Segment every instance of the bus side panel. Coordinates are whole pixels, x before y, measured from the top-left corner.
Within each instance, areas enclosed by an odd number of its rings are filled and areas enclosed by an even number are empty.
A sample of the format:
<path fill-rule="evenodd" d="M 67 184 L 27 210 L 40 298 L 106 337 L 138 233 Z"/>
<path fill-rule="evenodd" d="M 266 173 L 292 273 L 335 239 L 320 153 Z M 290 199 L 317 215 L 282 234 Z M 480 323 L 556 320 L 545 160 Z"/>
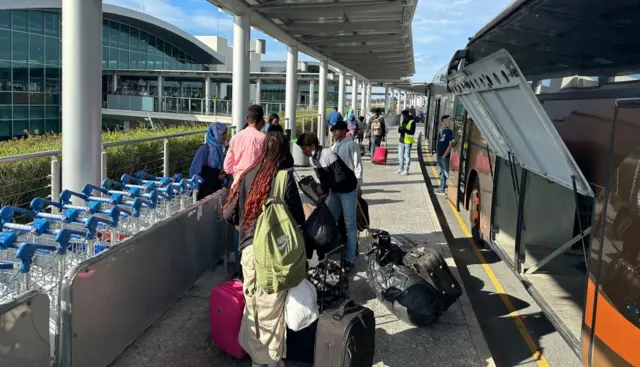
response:
<path fill-rule="evenodd" d="M 595 185 L 596 201 L 589 264 L 589 279 L 587 284 L 582 346 L 583 365 L 599 366 L 640 366 L 640 349 L 637 344 L 640 339 L 640 159 L 640 110 L 621 109 L 616 123 L 611 162 L 607 161 L 611 138 L 613 112 L 615 99 L 558 100 L 545 101 L 543 105 L 588 180 Z M 593 339 L 591 330 L 592 326 L 596 328 Z M 605 198 L 605 185 L 609 191 Z"/>

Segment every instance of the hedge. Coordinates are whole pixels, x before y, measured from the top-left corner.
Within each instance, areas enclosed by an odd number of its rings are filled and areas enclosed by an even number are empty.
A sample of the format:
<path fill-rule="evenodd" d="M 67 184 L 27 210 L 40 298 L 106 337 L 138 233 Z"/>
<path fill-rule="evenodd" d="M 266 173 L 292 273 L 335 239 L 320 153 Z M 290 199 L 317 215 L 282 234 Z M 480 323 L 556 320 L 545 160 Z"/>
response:
<path fill-rule="evenodd" d="M 33 197 L 46 197 L 50 195 L 50 177 L 51 157 L 0 164 L 0 205 L 9 205 L 26 206 Z M 108 177 L 118 178 L 125 173 L 134 173 L 140 170 L 144 170 L 154 174 L 161 174 L 163 170 L 163 139 L 158 140 L 107 148 Z M 18 155 L 42 151 L 61 150 L 61 134 L 46 134 L 9 141 L 0 142 L 0 157 Z M 194 153 L 203 142 L 202 134 L 169 139 L 170 172 L 187 174 Z M 179 126 L 153 130 L 135 129 L 126 133 L 118 132 L 103 132 L 102 139 L 104 143 L 193 131 L 204 130 L 209 124 L 187 124 Z M 317 110 L 298 110 L 297 115 L 297 136 L 303 132 L 303 118 L 306 122 L 306 130 L 310 131 L 310 120 L 317 130 Z"/>

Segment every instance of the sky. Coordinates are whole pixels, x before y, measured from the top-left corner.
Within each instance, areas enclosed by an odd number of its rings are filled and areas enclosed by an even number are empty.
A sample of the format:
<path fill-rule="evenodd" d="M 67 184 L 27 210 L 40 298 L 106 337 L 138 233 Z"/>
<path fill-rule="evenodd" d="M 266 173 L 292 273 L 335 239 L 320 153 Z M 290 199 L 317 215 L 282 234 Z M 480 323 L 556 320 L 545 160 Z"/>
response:
<path fill-rule="evenodd" d="M 409 78 L 415 82 L 431 81 L 437 72 L 448 62 L 455 51 L 465 47 L 468 39 L 504 9 L 513 0 L 419 0 L 412 25 L 416 74 Z M 232 45 L 232 17 L 205 0 L 104 0 L 105 3 L 126 7 L 141 11 L 172 24 L 195 36 L 214 35 L 227 38 Z M 262 60 L 286 60 L 286 47 L 270 37 L 253 28 L 250 37 L 266 39 L 266 52 Z M 300 53 L 299 60 L 314 60 Z"/>

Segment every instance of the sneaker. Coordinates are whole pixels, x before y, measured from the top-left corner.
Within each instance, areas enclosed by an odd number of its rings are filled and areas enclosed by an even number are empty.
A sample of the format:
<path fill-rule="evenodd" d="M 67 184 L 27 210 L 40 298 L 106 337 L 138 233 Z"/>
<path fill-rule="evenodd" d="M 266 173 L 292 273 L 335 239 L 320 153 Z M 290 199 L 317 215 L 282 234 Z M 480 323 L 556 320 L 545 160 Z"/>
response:
<path fill-rule="evenodd" d="M 404 171 L 400 174 L 404 176 L 410 175 L 409 174 L 409 172 L 408 171 Z"/>
<path fill-rule="evenodd" d="M 354 272 L 355 268 L 355 262 L 353 262 L 343 261 L 343 270 L 345 275 L 348 276 L 349 276 Z"/>
<path fill-rule="evenodd" d="M 436 194 L 438 194 L 442 195 L 446 194 L 446 190 L 445 190 L 441 188 L 438 188 L 434 190 Z"/>
<path fill-rule="evenodd" d="M 402 171 L 398 169 L 398 170 L 395 171 L 396 174 L 401 174 L 402 172 Z"/>

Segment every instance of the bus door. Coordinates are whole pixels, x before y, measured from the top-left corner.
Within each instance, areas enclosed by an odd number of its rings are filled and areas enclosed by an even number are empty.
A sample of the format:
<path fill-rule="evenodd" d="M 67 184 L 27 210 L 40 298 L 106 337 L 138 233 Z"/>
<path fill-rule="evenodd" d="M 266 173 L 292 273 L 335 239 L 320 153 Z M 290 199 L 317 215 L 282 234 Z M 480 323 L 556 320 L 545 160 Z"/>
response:
<path fill-rule="evenodd" d="M 430 144 L 431 154 L 435 154 L 436 150 L 437 141 L 439 133 L 438 131 L 439 129 L 440 110 L 441 104 L 441 98 L 436 98 L 434 106 L 433 121 L 432 125 L 433 127 L 433 131 Z"/>

